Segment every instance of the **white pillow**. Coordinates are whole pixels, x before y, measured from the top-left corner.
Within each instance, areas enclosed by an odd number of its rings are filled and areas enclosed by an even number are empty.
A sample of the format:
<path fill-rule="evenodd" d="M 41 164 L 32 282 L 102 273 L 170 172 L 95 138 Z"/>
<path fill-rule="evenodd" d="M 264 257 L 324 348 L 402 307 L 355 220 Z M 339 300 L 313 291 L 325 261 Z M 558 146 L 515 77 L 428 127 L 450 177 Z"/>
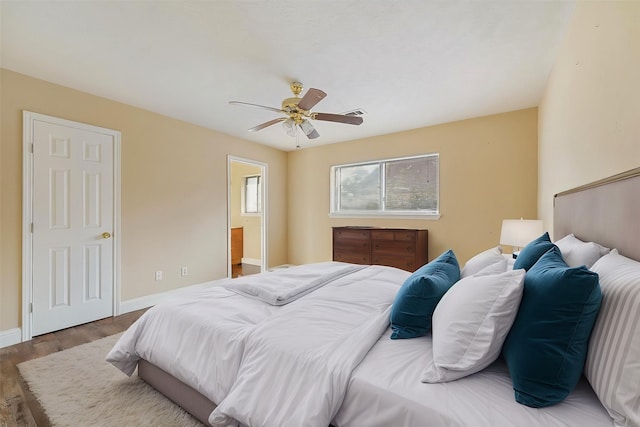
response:
<path fill-rule="evenodd" d="M 461 278 L 467 277 L 475 274 L 486 267 L 497 262 L 505 258 L 502 255 L 502 248 L 498 246 L 497 247 L 489 249 L 478 254 L 468 260 L 461 271 Z"/>
<path fill-rule="evenodd" d="M 570 234 L 555 242 L 556 246 L 558 246 L 562 254 L 564 260 L 568 265 L 570 267 L 578 267 L 584 265 L 589 268 L 600 258 L 610 252 L 610 249 L 593 242 L 585 242 L 575 237 L 574 234 Z"/>
<path fill-rule="evenodd" d="M 421 378 L 422 382 L 434 383 L 451 381 L 477 372 L 488 366 L 498 358 L 507 335 L 515 319 L 522 296 L 524 285 L 525 269 L 518 269 L 495 275 L 476 275 L 463 278 L 451 287 L 437 305 L 432 318 L 433 361 L 424 369 Z"/>
<path fill-rule="evenodd" d="M 601 307 L 590 338 L 584 373 L 598 397 L 613 419 L 616 426 L 640 426 L 640 413 L 639 409 L 640 399 L 640 262 L 624 257 L 614 248 L 609 254 L 599 259 L 592 267 L 592 271 L 598 273 L 603 297 Z"/>
<path fill-rule="evenodd" d="M 506 272 L 508 268 L 508 259 L 505 257 L 501 257 L 501 260 L 487 266 L 478 272 L 474 274 L 474 276 L 487 275 L 495 275 Z"/>

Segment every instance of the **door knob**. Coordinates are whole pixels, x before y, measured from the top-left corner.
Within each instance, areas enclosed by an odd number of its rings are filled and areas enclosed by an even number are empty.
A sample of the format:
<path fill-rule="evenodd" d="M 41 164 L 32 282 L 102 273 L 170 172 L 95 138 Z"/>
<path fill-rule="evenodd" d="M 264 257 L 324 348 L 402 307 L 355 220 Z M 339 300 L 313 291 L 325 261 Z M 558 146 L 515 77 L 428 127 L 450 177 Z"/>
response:
<path fill-rule="evenodd" d="M 108 232 L 104 232 L 103 234 L 102 232 L 102 237 L 105 239 L 107 239 L 111 237 L 111 234 Z"/>

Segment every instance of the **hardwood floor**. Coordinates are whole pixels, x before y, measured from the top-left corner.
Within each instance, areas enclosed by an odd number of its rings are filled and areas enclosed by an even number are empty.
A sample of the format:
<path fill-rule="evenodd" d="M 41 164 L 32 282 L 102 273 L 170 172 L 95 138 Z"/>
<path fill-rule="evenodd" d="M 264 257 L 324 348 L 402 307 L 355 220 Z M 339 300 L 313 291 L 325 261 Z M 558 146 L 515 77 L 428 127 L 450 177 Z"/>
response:
<path fill-rule="evenodd" d="M 260 266 L 253 265 L 249 264 L 237 264 L 232 266 L 232 278 L 254 274 L 262 272 Z"/>
<path fill-rule="evenodd" d="M 147 310 L 145 309 L 118 316 L 104 319 L 94 322 L 39 336 L 29 341 L 0 349 L 0 426 L 31 426 L 46 427 L 50 424 L 42 409 L 25 387 L 16 365 L 22 362 L 44 356 L 124 331 Z"/>

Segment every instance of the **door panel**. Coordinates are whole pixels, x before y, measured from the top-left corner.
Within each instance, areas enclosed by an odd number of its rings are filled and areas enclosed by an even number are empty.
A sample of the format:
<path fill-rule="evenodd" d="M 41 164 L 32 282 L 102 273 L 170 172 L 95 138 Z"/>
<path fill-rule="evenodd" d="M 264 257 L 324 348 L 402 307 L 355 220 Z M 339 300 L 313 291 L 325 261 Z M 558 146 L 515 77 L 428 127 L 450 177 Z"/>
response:
<path fill-rule="evenodd" d="M 92 321 L 113 315 L 113 298 L 114 280 L 113 275 L 114 251 L 112 235 L 114 225 L 113 208 L 114 186 L 113 166 L 115 143 L 112 135 L 35 120 L 33 131 L 33 271 L 32 292 L 33 314 L 32 334 L 37 335 Z"/>

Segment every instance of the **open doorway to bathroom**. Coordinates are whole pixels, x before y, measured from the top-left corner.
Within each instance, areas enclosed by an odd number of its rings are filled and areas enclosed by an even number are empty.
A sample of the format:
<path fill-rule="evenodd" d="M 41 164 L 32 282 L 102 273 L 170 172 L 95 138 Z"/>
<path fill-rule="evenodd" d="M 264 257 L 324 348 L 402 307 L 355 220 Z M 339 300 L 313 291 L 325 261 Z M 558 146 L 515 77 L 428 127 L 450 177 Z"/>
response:
<path fill-rule="evenodd" d="M 266 234 L 265 230 L 267 197 L 266 191 L 267 173 L 267 165 L 263 163 L 233 156 L 228 156 L 228 249 L 229 258 L 228 277 L 235 277 L 258 273 L 266 270 Z"/>

